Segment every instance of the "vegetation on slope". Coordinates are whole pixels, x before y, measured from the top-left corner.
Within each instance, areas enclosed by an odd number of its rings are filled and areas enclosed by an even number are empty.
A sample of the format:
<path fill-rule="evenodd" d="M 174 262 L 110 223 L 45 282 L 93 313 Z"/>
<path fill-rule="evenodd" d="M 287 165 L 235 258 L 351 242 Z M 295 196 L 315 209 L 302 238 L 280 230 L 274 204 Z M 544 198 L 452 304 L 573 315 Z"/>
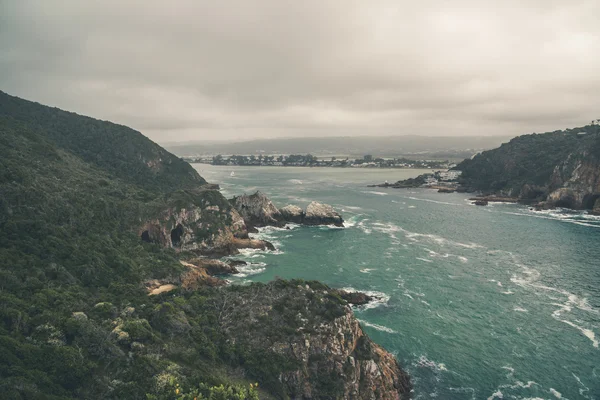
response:
<path fill-rule="evenodd" d="M 499 193 L 517 196 L 521 194 L 524 185 L 539 186 L 539 194 L 543 195 L 552 189 L 552 179 L 555 168 L 559 167 L 570 158 L 589 159 L 600 159 L 600 125 L 589 125 L 584 127 L 546 133 L 519 136 L 493 150 L 485 151 L 460 163 L 455 169 L 463 171 L 461 181 L 472 189 L 484 192 Z"/>
<path fill-rule="evenodd" d="M 280 373 L 298 365 L 243 335 L 250 328 L 272 341 L 280 336 L 295 337 L 298 309 L 306 310 L 315 326 L 344 314 L 346 304 L 321 284 L 293 281 L 243 287 L 203 288 L 193 291 L 176 290 L 150 297 L 142 284 L 146 280 L 179 276 L 183 269 L 174 250 L 140 240 L 137 229 L 145 220 L 168 207 L 207 202 L 225 207 L 229 205 L 218 192 L 197 190 L 204 181 L 191 167 L 128 128 L 31 103 L 0 93 L 0 391 L 4 399 L 105 399 L 254 399 L 274 394 L 281 399 L 290 395 L 287 387 L 277 379 Z M 245 322 L 252 309 L 240 314 L 235 304 L 243 305 L 247 297 L 272 310 L 268 317 L 257 315 L 251 325 Z M 338 387 L 340 376 L 323 376 L 318 382 L 320 388 Z M 296 288 L 310 284 L 315 290 L 308 301 Z M 277 288 L 278 296 L 269 295 Z"/>

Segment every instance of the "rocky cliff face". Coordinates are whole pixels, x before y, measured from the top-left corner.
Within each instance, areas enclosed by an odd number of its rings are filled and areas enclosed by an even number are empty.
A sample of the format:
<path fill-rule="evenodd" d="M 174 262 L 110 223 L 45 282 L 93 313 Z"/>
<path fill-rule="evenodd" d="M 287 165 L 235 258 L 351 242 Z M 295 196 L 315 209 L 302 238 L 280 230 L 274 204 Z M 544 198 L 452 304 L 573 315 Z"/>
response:
<path fill-rule="evenodd" d="M 514 139 L 499 148 L 481 153 L 472 159 L 464 161 L 455 168 L 463 171 L 461 183 L 473 190 L 518 197 L 523 201 L 532 203 L 541 202 L 540 207 L 565 207 L 575 209 L 584 209 L 600 211 L 600 204 L 596 208 L 596 203 L 600 196 L 600 125 L 590 125 L 580 128 L 541 134 L 525 135 Z"/>
<path fill-rule="evenodd" d="M 189 251 L 207 255 L 222 255 L 235 254 L 239 248 L 249 248 L 272 249 L 272 245 L 264 241 L 248 238 L 248 232 L 244 219 L 217 190 L 201 188 L 197 190 L 181 191 L 172 194 L 161 207 L 161 211 L 153 218 L 147 220 L 140 228 L 138 232 L 142 240 L 155 243 L 181 251 Z"/>
<path fill-rule="evenodd" d="M 346 302 L 325 286 L 317 282 L 278 281 L 265 285 L 253 285 L 243 300 L 224 296 L 216 306 L 230 309 L 228 314 L 223 313 L 219 323 L 232 345 L 248 347 L 272 360 L 285 360 L 285 367 L 282 367 L 277 382 L 268 382 L 281 396 L 296 399 L 408 399 L 411 388 L 409 377 L 402 370 L 393 356 L 374 343 L 366 336 Z"/>
<path fill-rule="evenodd" d="M 308 225 L 333 225 L 341 227 L 343 226 L 343 220 L 340 214 L 335 211 L 332 206 L 316 202 L 313 201 L 308 205 L 303 222 Z"/>
<path fill-rule="evenodd" d="M 230 200 L 231 204 L 238 212 L 249 226 L 255 227 L 270 226 L 276 226 L 281 224 L 281 214 L 277 208 L 268 197 L 259 191 L 251 195 L 241 195 Z"/>
<path fill-rule="evenodd" d="M 247 225 L 252 227 L 273 226 L 283 226 L 287 223 L 293 223 L 309 225 L 333 225 L 343 227 L 343 217 L 329 205 L 316 202 L 311 202 L 305 211 L 300 207 L 293 205 L 288 205 L 280 209 L 275 206 L 267 196 L 258 191 L 252 195 L 244 195 L 233 198 L 231 203 L 245 221 Z"/>

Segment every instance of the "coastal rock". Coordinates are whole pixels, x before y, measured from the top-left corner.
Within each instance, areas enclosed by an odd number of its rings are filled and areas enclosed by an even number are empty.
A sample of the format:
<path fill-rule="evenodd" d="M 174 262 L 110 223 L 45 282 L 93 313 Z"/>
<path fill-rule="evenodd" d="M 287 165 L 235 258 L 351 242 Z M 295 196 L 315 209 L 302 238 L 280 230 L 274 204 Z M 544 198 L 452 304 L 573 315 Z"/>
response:
<path fill-rule="evenodd" d="M 439 188 L 438 191 L 438 193 L 454 193 L 456 190 L 453 188 Z"/>
<path fill-rule="evenodd" d="M 225 280 L 209 275 L 206 269 L 181 260 L 181 264 L 188 268 L 180 276 L 181 287 L 186 290 L 196 290 L 204 286 L 214 287 L 223 286 L 227 284 Z"/>
<path fill-rule="evenodd" d="M 571 189 L 567 188 L 560 188 L 550 193 L 547 198 L 546 203 L 555 207 L 575 208 L 579 208 L 578 205 L 581 201 L 577 193 Z"/>
<path fill-rule="evenodd" d="M 483 199 L 479 199 L 481 200 L 476 200 L 472 203 L 475 205 L 480 206 L 486 206 L 488 205 L 488 201 Z"/>
<path fill-rule="evenodd" d="M 251 195 L 243 195 L 235 197 L 229 201 L 244 220 L 246 224 L 254 227 L 271 226 L 278 226 L 282 225 L 281 213 L 268 197 L 259 191 Z"/>
<path fill-rule="evenodd" d="M 287 366 L 279 375 L 278 380 L 270 382 L 282 398 L 307 399 L 334 399 L 395 400 L 410 398 L 411 385 L 408 375 L 402 370 L 394 357 L 369 339 L 362 329 L 349 306 L 341 302 L 336 294 L 321 283 L 299 283 L 292 281 L 276 281 L 268 284 L 257 284 L 244 288 L 246 296 L 235 298 L 222 292 L 223 298 L 214 305 L 218 308 L 227 306 L 228 313 L 223 313 L 219 321 L 219 328 L 226 333 L 230 342 L 253 351 L 271 360 L 284 360 Z"/>
<path fill-rule="evenodd" d="M 351 292 L 343 290 L 335 290 L 334 292 L 338 294 L 341 298 L 350 304 L 358 306 L 364 305 L 374 300 L 374 297 L 373 297 L 361 292 Z"/>
<path fill-rule="evenodd" d="M 201 268 L 204 268 L 209 275 L 217 275 L 236 274 L 240 272 L 234 267 L 230 264 L 223 262 L 219 260 L 206 258 L 195 258 L 186 262 Z"/>
<path fill-rule="evenodd" d="M 304 224 L 309 225 L 334 225 L 339 227 L 343 227 L 343 220 L 340 214 L 335 211 L 332 206 L 325 204 L 320 203 L 313 201 L 308 206 L 305 213 Z"/>
<path fill-rule="evenodd" d="M 279 210 L 282 218 L 285 222 L 289 222 L 298 224 L 302 224 L 304 220 L 305 212 L 301 207 L 294 205 L 287 205 Z"/>

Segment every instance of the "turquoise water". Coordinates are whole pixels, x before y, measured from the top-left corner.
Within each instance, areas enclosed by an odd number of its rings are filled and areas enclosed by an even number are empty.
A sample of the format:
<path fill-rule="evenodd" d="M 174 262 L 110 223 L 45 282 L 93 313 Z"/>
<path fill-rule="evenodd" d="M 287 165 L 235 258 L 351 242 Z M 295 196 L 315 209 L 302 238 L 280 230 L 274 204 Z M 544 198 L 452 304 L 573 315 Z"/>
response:
<path fill-rule="evenodd" d="M 341 211 L 347 222 L 347 228 L 297 227 L 289 230 L 265 229 L 258 235 L 276 244 L 277 252 L 246 252 L 240 258 L 252 262 L 234 282 L 267 281 L 277 277 L 321 280 L 332 286 L 379 293 L 383 301 L 355 311 L 366 331 L 372 338 L 394 354 L 413 378 L 415 399 L 556 399 L 600 399 L 600 217 L 558 212 L 536 213 L 523 206 L 494 204 L 487 207 L 471 206 L 464 194 L 443 194 L 423 189 L 404 190 L 367 188 L 366 184 L 407 178 L 424 172 L 416 170 L 377 170 L 257 167 L 216 167 L 198 164 L 194 166 L 210 182 L 220 183 L 226 196 L 262 190 L 279 206 L 289 204 L 306 205 L 312 200 L 329 203 Z"/>

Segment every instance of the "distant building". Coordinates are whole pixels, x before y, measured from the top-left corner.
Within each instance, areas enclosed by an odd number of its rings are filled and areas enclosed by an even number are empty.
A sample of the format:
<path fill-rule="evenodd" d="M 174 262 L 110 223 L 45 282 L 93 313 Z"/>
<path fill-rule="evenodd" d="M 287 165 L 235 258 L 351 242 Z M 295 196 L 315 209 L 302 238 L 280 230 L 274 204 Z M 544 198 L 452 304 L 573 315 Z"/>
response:
<path fill-rule="evenodd" d="M 453 181 L 457 179 L 462 173 L 462 171 L 454 170 L 450 170 L 448 171 L 442 171 L 438 173 L 439 179 L 439 180 L 444 181 Z"/>

